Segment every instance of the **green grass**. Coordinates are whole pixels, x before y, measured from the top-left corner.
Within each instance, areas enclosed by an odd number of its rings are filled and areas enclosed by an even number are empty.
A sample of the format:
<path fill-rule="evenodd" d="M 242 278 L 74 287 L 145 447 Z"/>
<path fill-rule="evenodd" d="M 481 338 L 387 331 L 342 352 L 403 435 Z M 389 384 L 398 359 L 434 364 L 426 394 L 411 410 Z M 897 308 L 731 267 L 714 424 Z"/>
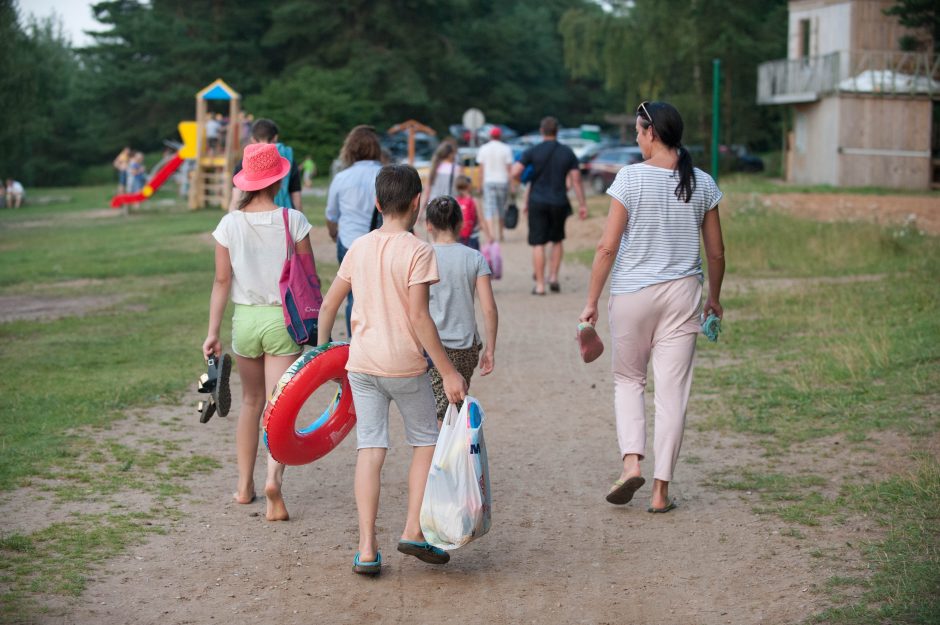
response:
<path fill-rule="evenodd" d="M 742 173 L 722 174 L 719 181 L 722 189 L 725 193 L 752 193 L 763 194 L 796 193 L 857 194 L 874 195 L 936 195 L 936 192 L 928 190 L 901 190 L 883 187 L 837 187 L 829 185 L 800 185 L 785 183 L 776 178 L 780 175 L 779 165 L 770 164 L 774 169 L 769 169 L 763 174 L 746 174 Z"/>
<path fill-rule="evenodd" d="M 16 211 L 0 211 L 0 296 L 67 298 L 93 296 L 100 299 L 100 307 L 82 315 L 43 321 L 14 321 L 0 326 L 0 490 L 12 488 L 22 479 L 60 465 L 80 442 L 74 433 L 76 426 L 105 424 L 129 407 L 176 401 L 202 368 L 200 348 L 204 335 L 213 270 L 211 232 L 223 214 L 218 210 L 188 211 L 181 204 L 160 208 L 149 206 L 130 216 L 87 217 L 87 210 L 100 208 L 110 189 L 101 187 L 92 189 L 56 189 L 48 191 L 70 200 Z M 317 265 L 327 278 L 336 269 L 328 260 Z M 311 201 L 308 209 L 322 216 L 322 199 L 319 205 Z"/>
<path fill-rule="evenodd" d="M 864 591 L 860 599 L 846 601 L 847 605 L 829 609 L 817 616 L 816 621 L 836 625 L 879 625 L 883 623 L 922 625 L 935 625 L 940 622 L 940 465 L 935 458 L 925 458 L 916 473 L 894 477 L 873 488 L 856 486 L 848 493 L 847 500 L 852 508 L 872 518 L 884 528 L 885 539 L 863 544 L 863 553 L 873 572 L 869 579 L 849 578 L 835 578 L 834 585 L 859 587 Z"/>
<path fill-rule="evenodd" d="M 30 189 L 32 203 L 20 210 L 0 210 L 0 297 L 41 298 L 51 305 L 79 298 L 95 298 L 94 307 L 55 319 L 19 320 L 0 325 L 0 492 L 24 486 L 61 509 L 76 501 L 93 501 L 109 512 L 75 516 L 28 534 L 0 533 L 0 622 L 42 611 L 42 595 L 79 595 L 92 567 L 160 530 L 180 514 L 176 501 L 188 491 L 187 480 L 219 468 L 219 461 L 206 455 L 183 453 L 179 444 L 169 440 L 116 441 L 109 434 L 110 425 L 129 409 L 180 401 L 204 367 L 201 355 L 213 272 L 213 244 L 210 234 L 224 213 L 218 210 L 189 211 L 171 185 L 126 217 L 109 210 L 112 185 L 84 188 Z M 156 506 L 145 514 L 127 512 L 122 494 L 143 495 Z M 323 223 L 324 198 L 307 195 L 306 212 L 312 223 Z M 328 279 L 336 269 L 331 257 L 317 266 Z M 171 432 L 183 427 L 176 417 L 161 424 Z"/>
<path fill-rule="evenodd" d="M 0 534 L 0 619 L 40 609 L 31 601 L 44 594 L 76 594 L 94 565 L 159 530 L 179 514 L 172 499 L 187 492 L 187 478 L 219 467 L 212 457 L 184 453 L 178 443 L 148 438 L 131 444 L 105 437 L 110 423 L 132 408 L 180 401 L 203 367 L 201 355 L 213 269 L 211 232 L 222 215 L 219 210 L 188 211 L 169 188 L 126 218 L 108 213 L 111 187 L 31 190 L 31 197 L 61 198 L 15 211 L 0 211 L 0 297 L 97 298 L 97 307 L 59 319 L 14 321 L 0 325 L 0 491 L 27 485 L 63 507 L 73 500 L 102 499 L 111 512 L 76 517 L 29 534 Z M 862 450 L 871 433 L 890 428 L 915 436 L 935 433 L 940 377 L 940 281 L 939 241 L 904 228 L 889 230 L 862 224 L 819 224 L 765 210 L 744 194 L 732 194 L 722 212 L 729 263 L 723 302 L 727 313 L 720 342 L 701 346 L 695 388 L 709 392 L 698 408 L 708 415 L 701 426 L 747 434 L 770 454 L 785 456 L 794 444 L 823 436 L 838 436 Z M 808 543 L 814 526 L 865 513 L 884 526 L 884 540 L 864 546 L 874 573 L 863 580 L 863 600 L 844 597 L 820 619 L 838 623 L 928 623 L 937 610 L 937 465 L 926 461 L 922 472 L 867 487 L 825 480 L 809 472 L 792 476 L 761 466 L 713 477 L 715 486 L 754 493 L 755 510 L 787 520 L 786 537 Z M 140 517 L 126 513 L 115 494 L 129 491 L 146 496 L 156 507 Z M 305 211 L 312 222 L 322 224 L 324 198 L 307 195 Z M 327 283 L 335 270 L 330 257 L 317 264 Z M 592 215 L 607 212 L 604 197 L 591 202 Z M 835 578 L 830 592 L 857 583 Z M 176 418 L 161 424 L 172 431 L 184 427 Z M 806 549 L 810 557 L 827 557 L 820 549 Z M 592 248 L 581 254 L 590 263 Z"/>
<path fill-rule="evenodd" d="M 710 399 L 708 426 L 723 427 L 760 436 L 765 447 L 779 451 L 796 442 L 839 433 L 862 441 L 867 431 L 892 428 L 921 434 L 936 430 L 937 390 L 940 386 L 940 317 L 936 313 L 940 300 L 940 246 L 937 239 L 904 229 L 888 230 L 865 224 L 824 224 L 796 219 L 744 203 L 731 206 L 723 223 L 728 263 L 722 302 L 727 313 L 720 341 L 701 350 L 704 365 L 696 373 L 699 388 L 721 389 L 717 399 Z"/>
<path fill-rule="evenodd" d="M 166 508 L 157 508 L 144 513 L 77 515 L 67 522 L 53 524 L 29 535 L 11 534 L 0 537 L 0 587 L 3 591 L 0 607 L 0 622 L 27 622 L 26 614 L 41 612 L 44 607 L 38 603 L 37 598 L 46 595 L 78 596 L 85 588 L 90 568 L 120 553 L 130 545 L 142 543 L 148 535 L 165 532 L 162 523 L 179 516 L 176 511 Z"/>
<path fill-rule="evenodd" d="M 940 464 L 930 458 L 919 473 L 873 484 L 831 481 L 810 472 L 793 474 L 772 470 L 773 465 L 788 466 L 789 452 L 801 443 L 829 436 L 855 447 L 858 453 L 878 453 L 864 444 L 876 431 L 895 430 L 914 440 L 937 433 L 940 396 L 940 241 L 909 227 L 886 228 L 864 223 L 822 223 L 799 219 L 763 207 L 750 193 L 783 192 L 829 192 L 835 189 L 779 187 L 763 177 L 723 177 L 722 186 L 729 196 L 721 212 L 728 264 L 722 300 L 726 315 L 718 344 L 700 343 L 695 388 L 705 395 L 697 401 L 698 411 L 706 415 L 697 427 L 742 433 L 764 448 L 767 456 L 759 465 L 713 476 L 711 486 L 740 491 L 756 512 L 775 515 L 787 523 L 782 535 L 805 542 L 812 528 L 860 518 L 874 519 L 883 529 L 884 538 L 861 546 L 873 572 L 869 577 L 835 579 L 831 585 L 838 607 L 819 615 L 821 623 L 940 623 L 940 520 Z M 575 251 L 571 256 L 590 265 L 594 249 Z M 854 189 L 850 192 L 894 193 L 883 189 Z M 855 588 L 855 596 L 835 591 L 847 585 Z M 811 549 L 810 558 L 829 557 L 822 550 Z"/>

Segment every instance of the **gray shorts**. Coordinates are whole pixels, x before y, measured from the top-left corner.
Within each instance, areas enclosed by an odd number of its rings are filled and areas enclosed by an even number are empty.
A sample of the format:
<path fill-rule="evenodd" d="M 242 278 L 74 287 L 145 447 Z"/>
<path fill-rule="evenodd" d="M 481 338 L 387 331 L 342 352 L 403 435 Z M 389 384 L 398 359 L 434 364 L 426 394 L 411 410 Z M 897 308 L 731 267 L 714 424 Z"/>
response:
<path fill-rule="evenodd" d="M 408 444 L 412 446 L 436 446 L 438 435 L 435 400 L 429 377 L 426 373 L 418 376 L 405 378 L 382 377 L 351 371 L 348 375 L 356 412 L 357 449 L 370 448 L 389 448 L 388 424 L 390 403 L 394 400 L 399 411 L 402 415 Z"/>
<path fill-rule="evenodd" d="M 502 219 L 505 215 L 508 196 L 508 183 L 488 183 L 484 185 L 484 215 L 486 219 L 491 219 L 497 216 Z"/>

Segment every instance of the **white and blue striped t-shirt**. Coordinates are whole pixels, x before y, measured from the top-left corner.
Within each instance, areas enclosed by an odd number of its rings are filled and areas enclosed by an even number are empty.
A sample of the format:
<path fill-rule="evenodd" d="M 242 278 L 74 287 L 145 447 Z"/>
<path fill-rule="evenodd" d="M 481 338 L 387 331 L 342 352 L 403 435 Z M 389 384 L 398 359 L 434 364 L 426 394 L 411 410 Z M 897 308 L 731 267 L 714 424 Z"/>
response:
<path fill-rule="evenodd" d="M 702 281 L 702 266 L 699 242 L 701 225 L 706 211 L 715 208 L 723 196 L 712 177 L 699 169 L 694 167 L 695 188 L 689 203 L 676 198 L 675 191 L 678 182 L 678 172 L 641 163 L 622 168 L 606 193 L 623 204 L 628 213 L 628 221 L 611 274 L 611 295 L 635 292 L 648 286 L 695 275 Z"/>

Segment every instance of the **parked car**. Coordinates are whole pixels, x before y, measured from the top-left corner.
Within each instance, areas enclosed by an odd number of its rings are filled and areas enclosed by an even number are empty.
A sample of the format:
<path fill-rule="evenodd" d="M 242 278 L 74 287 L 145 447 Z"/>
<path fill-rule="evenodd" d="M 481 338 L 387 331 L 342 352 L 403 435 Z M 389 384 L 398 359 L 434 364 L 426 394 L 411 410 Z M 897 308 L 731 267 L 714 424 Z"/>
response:
<path fill-rule="evenodd" d="M 750 153 L 745 145 L 734 144 L 729 146 L 723 145 L 719 146 L 720 157 L 722 162 L 722 169 L 729 168 L 733 171 L 749 173 L 759 172 L 764 170 L 764 164 L 762 159 Z"/>
<path fill-rule="evenodd" d="M 388 151 L 396 162 L 407 162 L 408 154 L 408 132 L 400 132 L 393 135 L 383 135 L 380 139 L 381 146 Z M 437 137 L 419 131 L 415 135 L 415 161 L 430 161 L 433 154 L 439 143 Z"/>
<path fill-rule="evenodd" d="M 594 191 L 599 194 L 603 194 L 612 183 L 619 171 L 625 166 L 644 161 L 640 148 L 635 146 L 621 146 L 603 149 L 587 162 L 582 164 L 582 175 Z"/>
<path fill-rule="evenodd" d="M 496 124 L 486 123 L 476 131 L 477 139 L 476 145 L 480 146 L 490 139 L 490 133 L 493 127 L 499 127 L 501 131 L 501 140 L 508 142 L 518 137 L 519 133 L 513 129 L 503 124 Z M 448 127 L 449 134 L 458 140 L 458 145 L 463 146 L 470 145 L 471 134 L 469 129 L 461 124 L 453 124 Z"/>

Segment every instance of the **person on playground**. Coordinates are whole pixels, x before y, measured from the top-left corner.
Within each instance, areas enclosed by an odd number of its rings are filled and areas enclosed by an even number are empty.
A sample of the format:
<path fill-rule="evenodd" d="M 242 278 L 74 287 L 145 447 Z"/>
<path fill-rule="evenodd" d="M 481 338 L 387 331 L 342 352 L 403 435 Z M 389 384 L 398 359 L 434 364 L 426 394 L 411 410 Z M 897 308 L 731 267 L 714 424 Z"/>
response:
<path fill-rule="evenodd" d="M 381 167 L 382 153 L 378 135 L 372 126 L 361 125 L 353 128 L 346 137 L 340 152 L 340 156 L 344 169 L 336 174 L 330 184 L 325 213 L 329 235 L 337 243 L 337 261 L 341 264 L 347 251 L 354 241 L 376 227 L 374 216 L 376 211 L 375 180 Z M 347 337 L 351 336 L 351 317 L 353 297 L 350 291 L 345 309 Z"/>
<path fill-rule="evenodd" d="M 703 277 L 698 238 L 701 234 L 707 258 L 709 289 L 703 312 L 721 317 L 723 313 L 719 299 L 725 266 L 723 241 L 717 206 L 723 195 L 709 175 L 694 167 L 688 149 L 682 146 L 683 122 L 678 110 L 666 102 L 641 102 L 636 112 L 636 135 L 645 162 L 623 167 L 606 193 L 611 196 L 608 218 L 593 261 L 586 304 L 578 320 L 594 325 L 598 319 L 598 300 L 612 269 L 609 309 L 614 383 L 614 405 L 622 466 L 621 473 L 605 497 L 612 504 L 627 504 L 644 481 L 639 464 L 646 454 L 644 397 L 648 364 L 652 363 L 655 388 L 655 467 L 650 512 L 667 512 L 677 505 L 667 496 L 681 445 L 692 378 L 692 363 L 699 326 Z"/>
<path fill-rule="evenodd" d="M 252 125 L 250 144 L 274 144 L 282 157 L 286 158 L 291 165 L 290 175 L 283 180 L 274 201 L 277 206 L 291 208 L 302 212 L 301 175 L 293 157 L 293 148 L 279 142 L 279 128 L 272 120 L 262 118 L 257 120 Z M 232 191 L 232 197 L 229 207 L 230 212 L 238 209 L 240 201 L 241 191 L 235 186 Z M 242 167 L 242 161 L 238 161 L 234 171 L 235 176 L 239 173 Z"/>
<path fill-rule="evenodd" d="M 491 269 L 480 252 L 458 241 L 462 227 L 462 210 L 453 197 L 442 196 L 432 200 L 426 208 L 427 228 L 435 253 L 440 281 L 430 287 L 429 308 L 449 361 L 453 364 L 469 386 L 474 370 L 479 362 L 481 376 L 487 375 L 493 370 L 495 362 L 495 350 L 498 322 L 498 312 L 491 285 Z M 436 403 L 438 421 L 443 420 L 449 401 L 444 391 L 443 380 L 436 366 L 431 366 L 429 373 Z M 482 346 L 476 323 L 474 301 L 478 293 L 485 325 L 486 342 Z"/>
<path fill-rule="evenodd" d="M 291 171 L 291 163 L 280 156 L 274 144 L 259 143 L 246 146 L 243 159 L 244 167 L 232 180 L 242 192 L 237 209 L 225 215 L 213 233 L 216 240 L 215 259 L 215 279 L 211 295 L 208 331 L 203 347 L 204 357 L 221 354 L 220 326 L 230 292 L 234 307 L 232 326 L 232 345 L 242 386 L 242 403 L 237 424 L 236 441 L 239 477 L 234 499 L 239 504 L 250 504 L 255 498 L 253 475 L 259 440 L 259 425 L 266 403 L 279 379 L 302 351 L 302 347 L 292 341 L 285 326 L 278 280 L 286 257 L 283 211 L 274 201 L 282 180 Z M 266 519 L 274 521 L 289 519 L 281 491 L 284 466 L 268 456 L 265 490 L 267 500 Z M 312 254 L 309 234 L 311 227 L 305 216 L 297 210 L 288 210 L 290 235 L 298 254 Z"/>
<path fill-rule="evenodd" d="M 559 274 L 563 256 L 563 241 L 565 237 L 565 221 L 572 211 L 567 194 L 567 181 L 570 176 L 576 194 L 580 219 L 587 218 L 587 209 L 580 175 L 579 162 L 571 149 L 557 141 L 558 121 L 553 117 L 544 117 L 540 123 L 541 143 L 526 150 L 512 167 L 512 178 L 518 181 L 527 166 L 532 165 L 533 169 L 529 192 L 523 209 L 528 217 L 528 242 L 532 249 L 535 286 L 531 292 L 535 295 L 545 295 L 545 246 L 552 242 L 548 272 L 548 286 L 552 292 L 560 292 Z"/>
<path fill-rule="evenodd" d="M 503 227 L 506 208 L 510 190 L 510 174 L 513 161 L 512 149 L 505 143 L 500 140 L 502 132 L 498 126 L 494 126 L 490 131 L 491 139 L 479 149 L 476 159 L 480 167 L 481 176 L 483 187 L 483 197 L 484 217 L 489 223 L 489 229 L 500 242 L 504 241 L 503 232 Z"/>
<path fill-rule="evenodd" d="M 389 445 L 388 422 L 390 401 L 394 400 L 403 418 L 407 442 L 414 449 L 408 477 L 408 506 L 404 529 L 397 550 L 432 564 L 447 563 L 450 554 L 426 542 L 420 526 L 420 508 L 438 434 L 434 396 L 428 376 L 425 350 L 440 371 L 448 400 L 457 404 L 465 399 L 466 381 L 449 361 L 429 311 L 429 288 L 439 280 L 433 248 L 410 233 L 419 213 L 422 185 L 416 169 L 406 165 L 389 165 L 382 168 L 376 179 L 377 207 L 383 215 L 383 226 L 357 239 L 349 249 L 324 300 L 319 313 L 318 344 L 328 342 L 337 311 L 349 292 L 353 291 L 352 332 L 347 369 L 356 412 L 357 456 L 354 485 L 359 525 L 359 546 L 353 562 L 354 573 L 377 574 L 381 569 L 381 557 L 375 533 L 382 469 Z"/>
<path fill-rule="evenodd" d="M 127 178 L 127 170 L 133 155 L 132 149 L 126 145 L 113 161 L 113 166 L 118 173 L 118 194 L 123 194 L 128 192 L 129 185 Z"/>

